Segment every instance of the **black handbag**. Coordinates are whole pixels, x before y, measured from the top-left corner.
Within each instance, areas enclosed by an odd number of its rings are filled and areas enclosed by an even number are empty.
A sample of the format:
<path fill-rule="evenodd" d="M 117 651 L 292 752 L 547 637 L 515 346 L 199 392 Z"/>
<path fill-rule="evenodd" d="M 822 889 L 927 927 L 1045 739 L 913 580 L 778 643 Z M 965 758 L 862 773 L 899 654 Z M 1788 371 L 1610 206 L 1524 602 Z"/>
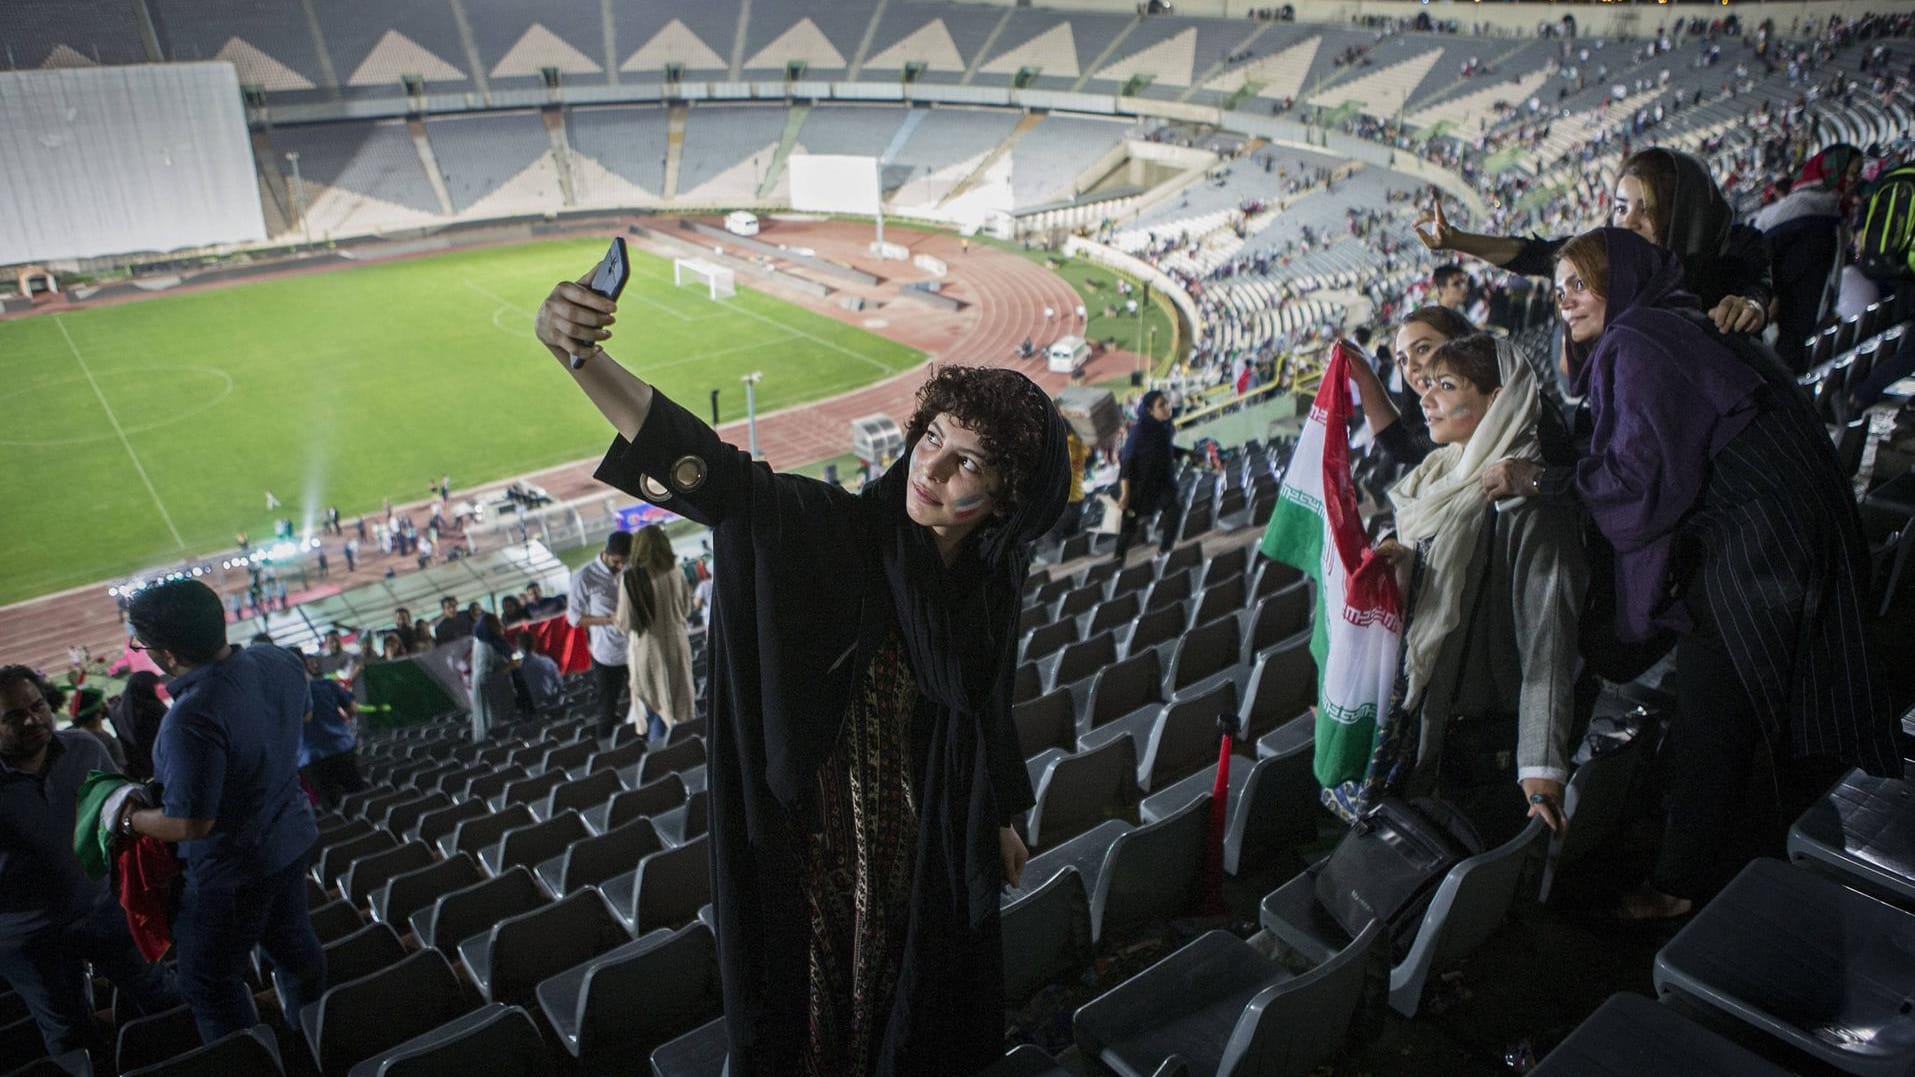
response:
<path fill-rule="evenodd" d="M 1390 935 L 1394 962 L 1406 956 L 1422 916 L 1442 879 L 1457 862 L 1482 851 L 1483 845 L 1473 825 L 1450 805 L 1433 798 L 1404 799 L 1390 796 L 1352 826 L 1317 872 L 1314 891 L 1318 902 L 1352 939 L 1374 918 L 1383 919 Z"/>

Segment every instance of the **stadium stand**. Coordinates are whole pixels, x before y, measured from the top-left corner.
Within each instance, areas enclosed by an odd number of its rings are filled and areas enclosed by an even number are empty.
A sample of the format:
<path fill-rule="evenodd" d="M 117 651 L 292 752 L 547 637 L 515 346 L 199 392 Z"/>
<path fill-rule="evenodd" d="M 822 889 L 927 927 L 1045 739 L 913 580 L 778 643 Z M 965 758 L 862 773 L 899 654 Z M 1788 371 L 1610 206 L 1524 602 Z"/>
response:
<path fill-rule="evenodd" d="M 1907 40 L 1893 39 L 1887 78 L 1859 68 L 1873 42 L 1824 42 L 1773 62 L 1726 33 L 1678 33 L 1672 42 L 1590 38 L 1511 39 L 1406 29 L 925 4 L 622 6 L 532 12 L 503 0 L 462 0 L 452 11 L 341 0 L 314 9 L 323 46 L 292 7 L 146 0 L 161 59 L 227 58 L 277 105 L 398 100 L 412 74 L 440 99 L 422 121 L 312 113 L 269 128 L 272 154 L 298 153 L 306 225 L 339 236 L 584 206 L 749 205 L 781 197 L 765 180 L 779 151 L 892 155 L 885 185 L 898 205 L 935 208 L 993 162 L 1008 160 L 1011 211 L 1082 197 L 1086 170 L 1130 139 L 1201 154 L 1181 187 L 1093 234 L 1168 276 L 1204 315 L 1185 406 L 1196 412 L 1236 359 L 1266 363 L 1420 301 L 1428 258 L 1408 232 L 1426 174 L 1229 130 L 1308 117 L 1342 139 L 1431 158 L 1490 198 L 1472 228 L 1561 233 L 1596 221 L 1600 186 L 1626 146 L 1657 142 L 1699 152 L 1745 209 L 1781 160 L 1813 139 L 1906 145 L 1915 105 Z M 1145 1074 L 1176 1054 L 1195 1072 L 1251 1065 L 1305 1073 L 1346 1049 L 1366 962 L 1387 963 L 1391 1029 L 1426 1028 L 1449 974 L 1591 861 L 1619 821 L 1642 747 L 1582 760 L 1568 784 L 1569 835 L 1547 842 L 1539 825 L 1450 869 L 1396 955 L 1380 923 L 1352 936 L 1326 926 L 1311 867 L 1341 830 L 1315 795 L 1313 584 L 1249 551 L 1271 513 L 1289 447 L 1252 441 L 1220 446 L 1216 469 L 1180 464 L 1179 548 L 1123 567 L 1099 565 L 1109 540 L 1082 526 L 1040 546 L 1019 632 L 1015 715 L 1037 803 L 1017 822 L 1034 856 L 1001 903 L 1015 1055 Z M 475 746 L 463 713 L 363 737 L 368 788 L 321 817 L 311 916 L 335 970 L 332 988 L 305 1012 L 201 1048 L 181 1010 L 118 1024 L 116 1072 L 290 1072 L 504 1072 L 648 1057 L 655 1073 L 709 1072 L 724 1060 L 708 871 L 705 741 L 689 728 L 668 746 L 593 736 L 594 685 L 574 676 L 557 704 Z M 1911 866 L 1907 783 L 1849 775 L 1796 823 L 1788 863 L 1758 859 L 1660 949 L 1653 972 L 1663 1005 L 1625 994 L 1602 1005 L 1532 1072 L 1657 1072 L 1646 1042 L 1744 1074 L 1819 1064 L 1846 1072 L 1907 1072 Z M 1097 93 L 1223 109 L 1224 129 L 1158 117 L 1022 114 L 1015 108 L 717 100 L 663 105 L 619 99 L 620 83 L 769 79 L 795 60 L 809 79 L 899 83 L 907 64 L 927 87 Z M 1803 379 L 1855 477 L 1880 449 L 1847 395 L 1907 334 L 1906 314 L 1881 305 L 1818 332 Z M 149 59 L 125 5 L 66 5 L 20 0 L 0 36 L 17 67 Z M 1885 571 L 1907 555 L 1907 515 L 1885 494 L 1865 506 Z M 1209 833 L 1222 716 L 1236 719 L 1220 833 Z M 531 113 L 549 68 L 595 92 Z M 1257 919 L 1212 931 L 1220 899 Z M 1021 1018 L 1048 1005 L 1053 1022 L 1048 1036 Z M 1214 842 L 1222 880 L 1212 893 L 1205 861 Z"/>

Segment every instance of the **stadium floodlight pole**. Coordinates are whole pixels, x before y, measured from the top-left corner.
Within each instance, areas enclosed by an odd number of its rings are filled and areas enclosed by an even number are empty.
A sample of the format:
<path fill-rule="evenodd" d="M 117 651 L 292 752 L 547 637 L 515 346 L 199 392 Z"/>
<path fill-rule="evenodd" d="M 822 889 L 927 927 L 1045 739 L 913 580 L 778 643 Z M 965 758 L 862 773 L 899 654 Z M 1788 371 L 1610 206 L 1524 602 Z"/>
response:
<path fill-rule="evenodd" d="M 878 250 L 879 258 L 883 259 L 884 235 L 883 196 L 882 179 L 883 159 L 879 158 L 874 164 L 877 175 L 877 196 L 874 202 L 876 230 L 876 245 Z"/>
<path fill-rule="evenodd" d="M 760 457 L 755 414 L 755 386 L 762 377 L 762 372 L 754 372 L 741 377 L 745 385 L 747 411 L 749 456 L 754 460 Z"/>
<path fill-rule="evenodd" d="M 303 180 L 299 167 L 300 151 L 288 151 L 285 156 L 291 167 L 293 174 L 293 191 L 295 206 L 301 226 L 305 244 L 309 247 L 311 243 L 309 222 L 307 216 L 303 188 Z"/>

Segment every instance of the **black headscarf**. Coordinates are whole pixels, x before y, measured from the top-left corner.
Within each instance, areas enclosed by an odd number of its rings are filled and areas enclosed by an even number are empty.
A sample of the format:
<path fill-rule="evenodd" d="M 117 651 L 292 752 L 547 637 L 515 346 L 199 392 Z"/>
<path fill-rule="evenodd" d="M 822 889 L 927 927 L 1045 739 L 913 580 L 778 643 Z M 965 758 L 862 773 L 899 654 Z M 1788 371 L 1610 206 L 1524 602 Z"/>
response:
<path fill-rule="evenodd" d="M 1705 164 L 1690 154 L 1662 147 L 1644 152 L 1665 155 L 1672 163 L 1676 179 L 1671 205 L 1660 209 L 1659 215 L 1666 231 L 1665 246 L 1680 258 L 1693 260 L 1697 255 L 1713 259 L 1726 255 L 1734 213 Z"/>
<path fill-rule="evenodd" d="M 1050 397 L 1024 375 L 1008 369 L 993 371 L 992 376 L 1017 379 L 1025 388 L 1034 419 L 1042 425 L 1042 438 L 1024 490 L 1015 492 L 1015 510 L 1005 518 L 980 526 L 967 549 L 947 568 L 938 553 L 933 532 L 909 519 L 904 506 L 915 438 L 881 479 L 862 494 L 883 508 L 873 516 L 884 531 L 875 537 L 902 642 L 922 698 L 946 713 L 944 744 L 935 745 L 925 774 L 930 785 L 983 781 L 980 732 L 994 706 L 1008 706 L 1021 588 L 1029 567 L 1029 545 L 1053 527 L 1067 505 L 1070 479 L 1066 426 Z M 966 835 L 996 829 L 967 824 L 984 820 L 938 820 L 922 832 L 943 837 L 953 902 L 968 896 L 964 880 L 990 874 L 976 858 L 998 856 L 997 847 L 961 849 Z M 971 922 L 996 909 L 996 893 L 968 895 Z M 917 799 L 928 810 L 949 800 L 926 788 Z M 989 798 L 968 798 L 974 812 L 990 809 Z"/>

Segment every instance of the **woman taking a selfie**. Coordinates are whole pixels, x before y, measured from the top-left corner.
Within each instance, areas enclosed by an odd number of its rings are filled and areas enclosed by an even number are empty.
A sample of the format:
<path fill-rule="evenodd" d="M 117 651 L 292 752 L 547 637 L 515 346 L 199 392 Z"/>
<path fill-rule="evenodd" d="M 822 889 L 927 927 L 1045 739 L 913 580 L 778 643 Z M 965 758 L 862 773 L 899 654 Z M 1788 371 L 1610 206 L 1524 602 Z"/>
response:
<path fill-rule="evenodd" d="M 597 474 L 601 480 L 713 528 L 714 580 L 707 709 L 714 900 L 732 1074 L 968 1074 L 1000 1056 L 1003 1042 L 1003 978 L 997 902 L 1002 885 L 1016 882 L 1027 853 L 1008 823 L 1034 800 L 1009 710 L 1016 634 L 1028 543 L 1052 527 L 1069 494 L 1065 427 L 1049 397 L 1018 372 L 940 367 L 920 390 L 902 458 L 859 496 L 812 479 L 772 473 L 603 352 L 617 305 L 580 284 L 560 283 L 538 311 L 537 336 L 618 432 Z"/>

